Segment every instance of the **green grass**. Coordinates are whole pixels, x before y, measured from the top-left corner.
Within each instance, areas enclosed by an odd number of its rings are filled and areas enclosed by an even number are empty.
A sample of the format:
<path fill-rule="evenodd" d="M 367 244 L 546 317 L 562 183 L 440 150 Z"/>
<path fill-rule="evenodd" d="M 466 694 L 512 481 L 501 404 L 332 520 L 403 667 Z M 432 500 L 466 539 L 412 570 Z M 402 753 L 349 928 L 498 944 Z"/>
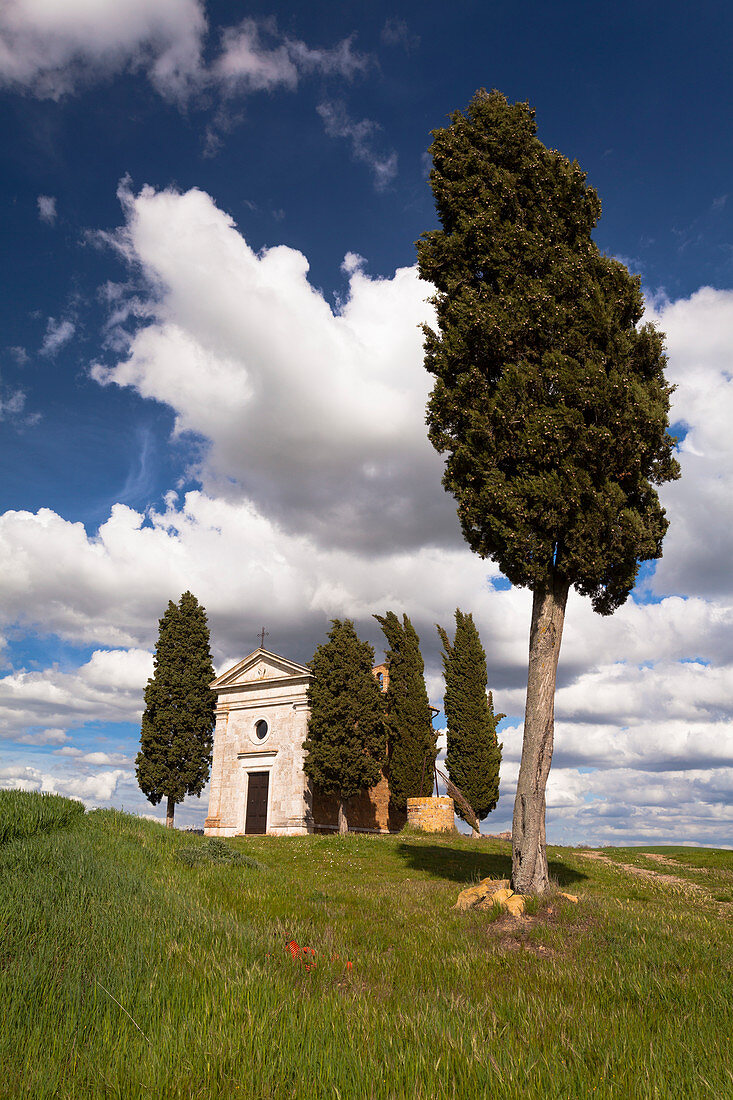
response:
<path fill-rule="evenodd" d="M 38 794 L 15 790 L 1 790 L 0 795 L 0 845 L 15 838 L 29 837 L 37 833 L 67 826 L 80 815 L 84 813 L 84 807 L 82 803 L 51 794 Z"/>
<path fill-rule="evenodd" d="M 664 854 L 680 862 L 696 866 L 733 871 L 733 849 L 714 849 L 685 846 L 669 846 L 665 848 L 647 847 L 642 850 Z"/>
<path fill-rule="evenodd" d="M 718 901 L 733 901 L 733 851 L 727 850 L 670 846 L 641 846 L 632 848 L 603 848 L 602 854 L 615 862 L 632 865 L 643 869 L 678 878 L 689 884 L 708 890 L 714 889 Z M 662 856 L 664 863 L 646 857 L 645 853 Z"/>
<path fill-rule="evenodd" d="M 720 1097 L 733 1095 L 730 1013 L 733 984 L 732 905 L 714 899 L 728 884 L 707 873 L 708 893 L 689 898 L 561 849 L 551 848 L 552 871 L 560 884 L 582 901 L 535 905 L 531 923 L 518 925 L 492 912 L 457 912 L 451 908 L 460 889 L 482 876 L 505 877 L 509 871 L 508 844 L 436 836 L 253 838 L 226 845 L 249 861 L 180 860 L 179 853 L 208 843 L 111 810 L 75 816 L 66 828 L 11 840 L 0 848 L 0 1096 L 32 1097 L 299 1098 L 450 1098 Z M 289 939 L 316 950 L 316 967 L 308 970 L 285 949 Z"/>
<path fill-rule="evenodd" d="M 714 849 L 683 846 L 640 846 L 632 848 L 607 848 L 601 849 L 604 855 L 624 861 L 636 858 L 642 853 L 647 852 L 662 855 L 679 863 L 682 867 L 686 866 L 733 873 L 733 850 L 727 849 Z"/>

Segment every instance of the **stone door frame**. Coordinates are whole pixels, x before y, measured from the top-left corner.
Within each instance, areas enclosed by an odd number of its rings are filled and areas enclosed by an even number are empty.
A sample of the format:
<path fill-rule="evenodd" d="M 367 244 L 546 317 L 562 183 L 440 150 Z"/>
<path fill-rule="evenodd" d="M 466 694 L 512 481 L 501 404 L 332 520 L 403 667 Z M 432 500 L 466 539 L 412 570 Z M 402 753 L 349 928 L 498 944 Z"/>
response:
<path fill-rule="evenodd" d="M 269 831 L 271 815 L 271 808 L 273 785 L 273 771 L 277 750 L 267 750 L 258 752 L 238 752 L 238 762 L 244 774 L 242 784 L 242 797 L 239 818 L 238 835 L 246 835 L 246 824 L 247 804 L 249 788 L 249 772 L 267 772 L 268 778 L 267 811 L 265 833 Z"/>

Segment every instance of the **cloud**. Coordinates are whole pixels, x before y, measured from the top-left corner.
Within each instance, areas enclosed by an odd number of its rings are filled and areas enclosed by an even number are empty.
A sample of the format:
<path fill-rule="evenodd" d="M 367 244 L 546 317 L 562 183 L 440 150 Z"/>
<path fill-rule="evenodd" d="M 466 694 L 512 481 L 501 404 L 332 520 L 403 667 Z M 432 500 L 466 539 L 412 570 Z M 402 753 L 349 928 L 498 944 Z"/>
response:
<path fill-rule="evenodd" d="M 0 83 L 54 101 L 91 83 L 128 71 L 143 71 L 162 97 L 182 103 L 205 90 L 218 89 L 228 95 L 296 88 L 302 75 L 318 75 L 349 80 L 370 67 L 371 58 L 354 50 L 352 34 L 330 48 L 313 48 L 301 40 L 279 34 L 275 20 L 248 18 L 222 31 L 220 49 L 209 65 L 202 60 L 208 29 L 203 0 L 100 0 L 65 0 L 64 4 L 38 0 L 6 0 L 0 12 Z"/>
<path fill-rule="evenodd" d="M 121 769 L 104 771 L 89 775 L 81 775 L 70 773 L 49 773 L 37 768 L 25 765 L 16 765 L 0 769 L 0 789 L 18 789 L 58 794 L 83 801 L 88 806 L 94 806 L 101 802 L 108 803 L 115 793 L 121 781 L 128 776 L 128 771 Z"/>
<path fill-rule="evenodd" d="M 373 66 L 373 58 L 354 49 L 354 34 L 329 47 L 314 47 L 301 40 L 281 33 L 274 18 L 247 18 L 221 31 L 219 50 L 207 63 L 204 59 L 208 27 L 202 0 L 100 0 L 66 0 L 65 4 L 42 0 L 6 0 L 0 11 L 0 85 L 56 101 L 89 85 L 127 71 L 144 72 L 161 96 L 185 109 L 192 102 L 216 107 L 204 133 L 204 156 L 216 156 L 224 137 L 244 116 L 233 105 L 243 97 L 257 93 L 296 90 L 303 78 L 315 77 L 349 82 Z M 386 186 L 396 175 L 397 156 L 394 152 L 380 156 L 373 146 L 379 125 L 369 121 L 354 122 L 347 117 L 343 105 L 326 103 L 319 108 L 329 133 L 350 139 L 354 158 L 371 168 L 378 190 Z M 56 218 L 55 197 L 38 196 L 39 217 L 50 225 Z"/>
<path fill-rule="evenodd" d="M 38 729 L 28 732 L 18 733 L 12 730 L 12 740 L 17 743 L 35 746 L 60 745 L 64 745 L 69 738 L 68 734 L 65 730 L 56 728 L 47 728 L 43 729 Z"/>
<path fill-rule="evenodd" d="M 612 722 L 622 727 L 654 713 L 659 721 L 668 719 L 680 722 L 704 722 L 715 723 L 723 719 L 733 722 L 733 664 L 717 667 L 693 660 L 683 661 L 665 661 L 630 668 L 625 662 L 595 668 L 580 675 L 572 684 L 560 689 L 557 701 L 564 715 L 577 721 Z"/>
<path fill-rule="evenodd" d="M 733 843 L 733 768 L 696 769 L 692 767 L 683 771 L 661 772 L 651 775 L 641 768 L 629 768 L 585 774 L 575 769 L 553 769 L 548 784 L 548 827 L 561 843 L 574 836 L 592 844 L 667 843 L 685 842 L 730 847 Z"/>
<path fill-rule="evenodd" d="M 665 540 L 663 560 L 658 564 L 651 588 L 658 593 L 675 592 L 710 597 L 723 596 L 733 600 L 733 574 L 730 568 L 730 533 L 733 528 L 733 450 L 729 428 L 733 420 L 733 291 L 703 287 L 690 297 L 673 302 L 662 300 L 654 303 L 647 315 L 666 333 L 669 350 L 668 380 L 677 387 L 673 397 L 672 420 L 685 425 L 688 430 L 681 447 L 682 479 L 664 488 L 661 496 L 671 523 Z"/>
<path fill-rule="evenodd" d="M 230 92 L 270 91 L 279 87 L 294 91 L 303 74 L 318 74 L 324 76 L 340 76 L 349 80 L 369 67 L 370 61 L 367 56 L 353 51 L 353 36 L 347 37 L 331 48 L 313 49 L 301 40 L 280 36 L 273 20 L 264 21 L 247 18 L 237 26 L 225 29 L 222 34 L 222 48 L 210 71 L 210 79 L 220 83 Z"/>
<path fill-rule="evenodd" d="M 133 505 L 143 499 L 146 503 L 149 498 L 153 482 L 153 471 L 155 464 L 155 457 L 156 445 L 155 436 L 151 428 L 145 425 L 137 425 L 134 431 L 136 442 L 136 448 L 135 457 L 122 486 L 117 495 L 118 502 Z"/>
<path fill-rule="evenodd" d="M 372 66 L 372 60 L 368 55 L 356 52 L 352 47 L 356 36 L 352 35 L 337 43 L 335 47 L 325 49 L 308 47 L 303 41 L 285 38 L 286 48 L 301 72 L 314 73 L 324 76 L 341 76 L 350 81 L 358 74 L 366 72 Z"/>
<path fill-rule="evenodd" d="M 82 524 L 69 522 L 50 511 L 5 513 L 0 519 L 0 604 L 3 618 L 75 641 L 108 646 L 152 647 L 157 636 L 157 623 L 167 601 L 190 587 L 207 608 L 212 628 L 212 640 L 218 656 L 238 658 L 255 648 L 257 631 L 265 614 L 273 647 L 308 659 L 332 616 L 350 616 L 368 627 L 375 641 L 382 638 L 371 612 L 390 608 L 410 610 L 430 646 L 434 622 L 447 617 L 457 604 L 478 606 L 500 645 L 507 637 L 508 608 L 527 604 L 526 592 L 491 593 L 484 577 L 494 569 L 462 548 L 429 547 L 383 553 L 377 561 L 368 553 L 319 546 L 308 536 L 286 533 L 248 503 L 215 499 L 200 492 L 188 492 L 182 505 L 173 493 L 163 511 L 145 516 L 119 504 L 95 537 L 88 536 Z M 107 676 L 116 684 L 132 684 L 113 663 L 123 659 L 104 652 L 80 670 L 82 686 L 64 674 L 23 674 L 18 697 L 25 701 L 36 691 L 50 691 L 57 702 L 59 684 L 69 685 L 60 697 L 66 700 L 78 690 L 86 700 L 92 682 L 99 691 Z M 144 685 L 140 654 L 128 658 L 137 683 Z M 120 704 L 129 718 L 129 698 L 123 697 Z M 47 724 L 62 725 L 49 714 Z M 42 688 L 47 675 L 52 687 Z M 9 676 L 7 689 L 17 681 Z"/>
<path fill-rule="evenodd" d="M 57 216 L 56 203 L 56 198 L 52 196 L 39 195 L 37 199 L 40 220 L 50 225 L 54 224 Z"/>
<path fill-rule="evenodd" d="M 260 23 L 253 19 L 245 19 L 239 26 L 225 29 L 222 35 L 222 49 L 212 68 L 213 77 L 231 89 L 242 91 L 270 91 L 277 87 L 284 87 L 291 90 L 298 86 L 298 69 L 284 43 L 268 48 L 262 44 Z"/>
<path fill-rule="evenodd" d="M 75 752 L 73 756 L 51 758 L 29 765 L 21 760 L 12 761 L 0 769 L 0 789 L 20 789 L 33 792 L 53 793 L 82 801 L 88 809 L 115 807 L 157 821 L 165 821 L 165 808 L 160 806 L 153 808 L 138 788 L 133 768 L 128 760 L 120 754 L 104 753 L 83 753 L 79 755 Z M 189 797 L 176 807 L 175 823 L 178 828 L 194 827 L 203 828 L 208 802 L 208 788 L 204 788 L 201 798 Z M 129 766 L 116 766 L 126 759 Z"/>
<path fill-rule="evenodd" d="M 26 395 L 19 389 L 9 393 L 5 396 L 0 395 L 0 421 L 17 417 L 22 414 L 25 407 Z"/>
<path fill-rule="evenodd" d="M 142 710 L 142 691 L 152 671 L 152 657 L 146 650 L 131 649 L 115 651 L 95 651 L 87 663 L 72 671 L 63 671 L 53 668 L 42 671 L 14 671 L 0 679 L 0 708 L 3 714 L 3 738 L 36 745 L 61 744 L 66 741 L 66 731 L 87 721 L 104 722 L 138 721 Z"/>
<path fill-rule="evenodd" d="M 203 5 L 199 0 L 127 0 L 123 5 L 116 0 L 65 0 L 61 4 L 45 0 L 5 0 L 0 13 L 0 80 L 8 86 L 27 90 L 39 97 L 57 100 L 82 85 L 119 73 L 126 69 L 144 70 L 159 92 L 168 98 L 183 98 L 199 75 L 202 40 L 206 27 Z"/>
<path fill-rule="evenodd" d="M 110 753 L 98 751 L 88 752 L 73 746 L 66 745 L 61 748 L 54 751 L 60 756 L 67 756 L 72 758 L 79 763 L 84 764 L 106 765 L 107 766 L 113 765 L 130 764 L 131 758 L 125 754 L 119 753 Z"/>
<path fill-rule="evenodd" d="M 41 414 L 37 412 L 26 413 L 26 393 L 19 389 L 7 390 L 0 385 L 0 422 L 4 421 L 12 424 L 17 427 L 25 427 L 34 426 L 41 420 Z"/>
<path fill-rule="evenodd" d="M 100 383 L 131 387 L 143 396 L 166 403 L 176 411 L 176 432 L 194 432 L 209 444 L 200 474 L 208 493 L 251 502 L 284 529 L 308 535 L 324 545 L 368 548 L 372 552 L 434 543 L 461 545 L 453 504 L 440 487 L 442 461 L 427 441 L 423 414 L 431 382 L 423 367 L 420 322 L 431 318 L 427 287 L 414 268 L 398 270 L 391 279 L 369 278 L 358 265 L 351 270 L 348 295 L 337 314 L 308 280 L 308 260 L 296 250 L 281 245 L 256 254 L 209 196 L 195 189 L 184 194 L 145 188 L 136 196 L 123 184 L 126 224 L 114 241 L 126 259 L 138 267 L 150 292 L 144 304 L 136 299 L 135 314 L 148 318 L 127 338 L 128 356 L 110 367 L 95 364 L 92 374 Z M 117 316 L 128 318 L 116 300 Z"/>
<path fill-rule="evenodd" d="M 374 143 L 382 128 L 379 124 L 369 119 L 355 120 L 350 117 L 342 101 L 323 101 L 316 108 L 323 122 L 327 136 L 347 139 L 350 143 L 352 155 L 355 160 L 368 166 L 372 172 L 376 189 L 381 191 L 390 184 L 397 174 L 397 153 L 393 151 L 389 153 L 379 153 Z"/>
<path fill-rule="evenodd" d="M 629 766 L 610 769 L 567 766 L 557 757 L 553 762 L 547 785 L 547 830 L 549 843 L 578 845 L 691 844 L 733 848 L 733 769 L 726 767 L 696 768 L 693 763 L 688 769 L 649 771 L 642 766 Z M 505 730 L 502 734 L 504 745 L 499 802 L 496 809 L 483 823 L 484 831 L 495 833 L 511 828 L 514 792 L 517 778 L 521 730 Z"/>
<path fill-rule="evenodd" d="M 376 569 L 368 554 L 321 549 L 304 537 L 285 534 L 249 506 L 189 492 L 181 506 L 172 494 L 165 511 L 142 527 L 143 516 L 118 506 L 96 540 L 88 537 L 82 528 L 49 514 L 5 516 L 0 524 L 0 577 L 7 578 L 0 599 L 10 618 L 24 614 L 73 639 L 137 634 L 145 645 L 153 645 L 165 599 L 191 586 L 208 609 L 219 672 L 255 647 L 257 630 L 265 620 L 273 649 L 304 661 L 324 636 L 330 617 L 354 617 L 361 635 L 380 645 L 381 636 L 371 617 L 374 610 L 407 609 L 420 633 L 433 702 L 439 702 L 442 687 L 434 622 L 450 625 L 453 607 L 472 608 L 488 654 L 490 682 L 497 708 L 519 717 L 523 709 L 530 599 L 521 590 L 494 591 L 485 582 L 487 565 L 463 549 L 430 548 L 382 556 Z M 576 840 L 600 841 L 617 833 L 590 832 L 585 797 L 589 792 L 609 816 L 620 793 L 612 770 L 636 778 L 623 793 L 623 806 L 640 806 L 663 777 L 689 771 L 724 773 L 733 753 L 730 694 L 733 631 L 708 602 L 669 598 L 658 604 L 627 605 L 609 620 L 585 614 L 586 602 L 578 598 L 569 611 L 557 701 L 556 751 L 552 774 L 563 777 L 549 804 L 556 821 L 574 822 Z M 142 703 L 142 691 L 151 667 L 148 652 L 99 652 L 75 673 L 14 674 L 1 681 L 0 702 L 11 729 L 71 728 L 89 720 L 137 721 Z M 504 731 L 503 790 L 507 817 L 521 748 L 521 725 Z M 679 660 L 695 649 L 714 655 L 715 665 Z M 633 837 L 657 836 L 634 814 Z M 5 566 L 6 561 L 21 564 L 22 582 Z M 601 769 L 598 779 L 580 775 L 579 767 Z M 644 668 L 662 650 L 674 655 Z M 685 625 L 684 610 L 692 602 L 694 613 Z M 567 776 L 575 777 L 569 794 L 566 789 Z"/>
<path fill-rule="evenodd" d="M 365 266 L 367 262 L 363 256 L 353 252 L 347 252 L 340 267 L 341 272 L 348 276 L 352 276 L 355 273 L 362 270 Z"/>
<path fill-rule="evenodd" d="M 656 720 L 652 710 L 642 712 L 630 727 L 622 727 L 605 713 L 602 722 L 569 723 L 559 718 L 556 735 L 557 763 L 561 766 L 594 767 L 606 770 L 622 767 L 642 770 L 647 773 L 685 771 L 691 768 L 729 767 L 733 754 L 733 720 Z"/>
<path fill-rule="evenodd" d="M 393 47 L 399 46 L 409 53 L 418 47 L 421 41 L 420 36 L 414 34 L 410 31 L 407 23 L 403 19 L 392 17 L 386 20 L 381 32 L 380 38 L 384 45 Z"/>
<path fill-rule="evenodd" d="M 58 321 L 50 316 L 47 323 L 47 329 L 39 352 L 44 356 L 53 357 L 72 338 L 76 330 L 75 325 L 67 319 Z"/>

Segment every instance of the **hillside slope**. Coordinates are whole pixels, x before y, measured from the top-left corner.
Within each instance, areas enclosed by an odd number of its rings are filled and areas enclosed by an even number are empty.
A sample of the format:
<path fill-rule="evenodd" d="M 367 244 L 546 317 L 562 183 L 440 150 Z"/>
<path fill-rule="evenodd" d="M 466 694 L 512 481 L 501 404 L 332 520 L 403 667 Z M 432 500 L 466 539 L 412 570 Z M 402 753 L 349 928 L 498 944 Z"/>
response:
<path fill-rule="evenodd" d="M 627 870 L 636 863 L 662 873 L 673 871 L 637 849 L 603 851 L 610 864 L 567 849 L 551 849 L 552 873 L 580 902 L 529 903 L 529 919 L 516 923 L 493 912 L 457 912 L 451 908 L 461 887 L 482 877 L 509 873 L 508 844 L 441 836 L 256 838 L 213 845 L 120 812 L 71 813 L 59 827 L 0 845 L 0 1095 L 11 1097 L 286 1097 L 701 1097 L 733 1094 L 733 1054 L 730 1023 L 733 983 L 733 853 L 691 849 L 647 849 L 677 864 L 672 877 L 695 884 L 691 889 Z"/>

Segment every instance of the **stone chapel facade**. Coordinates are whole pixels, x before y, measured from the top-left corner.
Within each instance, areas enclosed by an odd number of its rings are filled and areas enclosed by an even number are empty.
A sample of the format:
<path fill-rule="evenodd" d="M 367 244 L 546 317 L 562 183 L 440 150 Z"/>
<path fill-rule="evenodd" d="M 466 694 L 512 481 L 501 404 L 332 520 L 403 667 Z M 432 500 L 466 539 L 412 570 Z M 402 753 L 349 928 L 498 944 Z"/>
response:
<path fill-rule="evenodd" d="M 303 770 L 308 717 L 307 690 L 312 674 L 309 668 L 260 647 L 218 678 L 210 685 L 217 695 L 216 718 L 208 816 L 205 822 L 205 835 L 215 837 L 263 833 L 291 835 L 334 830 L 337 826 L 338 802 L 311 787 Z M 345 808 L 350 830 L 385 833 L 402 827 L 406 819 L 390 808 L 387 780 L 383 775 L 375 787 L 347 801 Z M 388 681 L 387 667 L 380 665 L 373 670 L 383 691 Z"/>

